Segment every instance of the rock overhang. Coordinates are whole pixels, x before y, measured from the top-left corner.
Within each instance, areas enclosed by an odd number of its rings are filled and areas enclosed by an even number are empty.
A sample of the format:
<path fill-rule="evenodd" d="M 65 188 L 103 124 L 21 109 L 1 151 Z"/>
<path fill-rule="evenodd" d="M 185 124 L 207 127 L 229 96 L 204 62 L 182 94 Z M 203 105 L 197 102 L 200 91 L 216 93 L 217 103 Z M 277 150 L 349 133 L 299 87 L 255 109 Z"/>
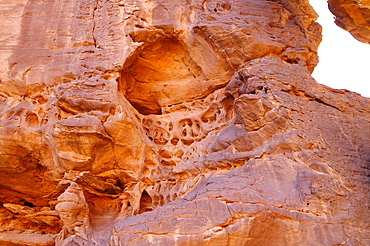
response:
<path fill-rule="evenodd" d="M 184 31 L 175 31 L 169 27 L 160 27 L 164 29 L 142 31 L 130 35 L 134 42 L 141 43 L 136 50 L 132 52 L 125 62 L 120 76 L 117 80 L 118 84 L 118 89 L 134 107 L 142 114 L 162 114 L 161 108 L 167 106 L 193 100 L 199 98 L 203 98 L 213 91 L 225 85 L 233 72 L 232 66 L 227 62 L 225 54 L 220 53 L 212 46 L 210 42 L 200 35 L 198 28 L 194 28 L 190 36 L 183 35 Z M 222 70 L 216 69 L 212 69 L 216 67 Z"/>

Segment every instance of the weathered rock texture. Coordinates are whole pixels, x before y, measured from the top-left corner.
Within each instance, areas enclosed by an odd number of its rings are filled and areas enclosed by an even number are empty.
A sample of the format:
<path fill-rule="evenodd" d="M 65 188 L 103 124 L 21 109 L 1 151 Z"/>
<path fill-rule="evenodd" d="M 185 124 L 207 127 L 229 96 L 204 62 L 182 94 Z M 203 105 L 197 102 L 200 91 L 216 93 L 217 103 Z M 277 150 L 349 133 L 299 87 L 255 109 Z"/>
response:
<path fill-rule="evenodd" d="M 336 17 L 335 22 L 338 26 L 348 31 L 358 40 L 365 43 L 370 44 L 370 0 L 328 0 L 329 9 Z"/>
<path fill-rule="evenodd" d="M 18 0 L 11 3 L 0 2 L 1 19 L 0 82 L 0 219 L 0 245 L 147 245 L 369 245 L 369 176 L 370 100 L 348 91 L 332 89 L 316 83 L 310 75 L 318 61 L 316 50 L 321 39 L 320 26 L 314 22 L 316 15 L 306 1 L 225 0 L 133 1 L 66 0 L 54 1 Z"/>

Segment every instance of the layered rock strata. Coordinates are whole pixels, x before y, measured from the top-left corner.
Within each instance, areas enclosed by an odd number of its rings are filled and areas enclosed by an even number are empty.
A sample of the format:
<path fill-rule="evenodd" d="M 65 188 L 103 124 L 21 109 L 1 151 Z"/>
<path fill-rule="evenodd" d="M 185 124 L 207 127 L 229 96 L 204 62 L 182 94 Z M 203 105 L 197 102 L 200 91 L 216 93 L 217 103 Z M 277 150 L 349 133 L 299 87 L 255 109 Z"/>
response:
<path fill-rule="evenodd" d="M 100 1 L 96 0 L 60 1 L 19 1 L 10 4 L 0 3 L 3 18 L 0 39 L 0 178 L 0 244 L 5 245 L 313 245 L 365 245 L 370 243 L 368 235 L 368 178 L 370 154 L 367 144 L 370 134 L 370 108 L 369 99 L 345 90 L 335 90 L 316 83 L 310 75 L 318 61 L 317 48 L 321 39 L 320 26 L 315 22 L 316 14 L 306 1 Z"/>

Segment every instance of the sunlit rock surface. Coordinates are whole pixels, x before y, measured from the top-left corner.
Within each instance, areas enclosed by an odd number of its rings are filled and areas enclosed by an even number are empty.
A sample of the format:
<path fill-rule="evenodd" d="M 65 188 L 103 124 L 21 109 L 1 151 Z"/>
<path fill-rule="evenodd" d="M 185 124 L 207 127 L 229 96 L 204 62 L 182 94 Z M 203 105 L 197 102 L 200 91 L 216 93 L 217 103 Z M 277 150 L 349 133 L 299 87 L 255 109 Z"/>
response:
<path fill-rule="evenodd" d="M 335 23 L 340 27 L 350 32 L 354 38 L 364 43 L 370 44 L 370 0 L 328 0 L 328 5 L 330 10 L 335 16 Z"/>
<path fill-rule="evenodd" d="M 370 99 L 345 90 L 335 90 L 316 83 L 310 75 L 318 61 L 317 50 L 321 37 L 321 27 L 314 21 L 317 16 L 306 1 L 196 1 L 85 1 L 24 1 L 0 2 L 0 179 L 0 245 L 366 245 L 370 244 L 368 222 L 369 180 Z"/>

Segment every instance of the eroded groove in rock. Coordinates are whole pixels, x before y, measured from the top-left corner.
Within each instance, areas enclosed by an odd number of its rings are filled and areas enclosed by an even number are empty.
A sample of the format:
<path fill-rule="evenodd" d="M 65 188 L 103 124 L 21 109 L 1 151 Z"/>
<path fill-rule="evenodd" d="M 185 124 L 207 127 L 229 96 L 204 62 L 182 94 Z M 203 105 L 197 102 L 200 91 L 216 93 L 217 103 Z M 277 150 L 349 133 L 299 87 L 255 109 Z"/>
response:
<path fill-rule="evenodd" d="M 317 83 L 309 76 L 317 62 L 317 48 L 321 39 L 320 26 L 314 22 L 316 15 L 306 1 L 165 1 L 100 1 L 79 0 L 72 2 L 48 2 L 20 1 L 16 4 L 0 3 L 1 21 L 0 50 L 0 180 L 0 245 L 234 245 L 369 245 L 367 212 L 369 161 L 368 140 L 370 136 L 369 99 L 344 90 L 335 90 Z"/>

